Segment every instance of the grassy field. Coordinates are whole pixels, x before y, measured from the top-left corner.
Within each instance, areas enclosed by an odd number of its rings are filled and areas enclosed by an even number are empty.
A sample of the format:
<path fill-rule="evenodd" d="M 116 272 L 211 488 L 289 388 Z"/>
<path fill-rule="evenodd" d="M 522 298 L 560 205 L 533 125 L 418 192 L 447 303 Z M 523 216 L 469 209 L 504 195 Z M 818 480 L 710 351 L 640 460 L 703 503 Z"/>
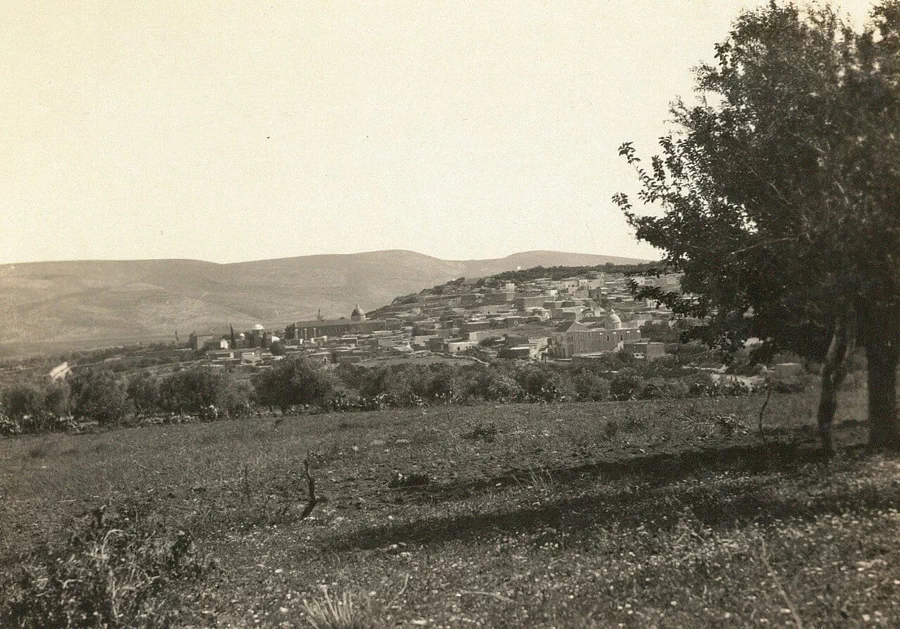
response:
<path fill-rule="evenodd" d="M 865 455 L 865 389 L 845 392 L 835 435 L 840 454 L 830 461 L 821 460 L 811 425 L 817 392 L 773 396 L 765 414 L 765 440 L 756 428 L 762 397 L 576 404 L 448 407 L 294 417 L 142 428 L 83 435 L 51 435 L 0 441 L 0 577 L 8 583 L 39 549 L 65 543 L 65 530 L 100 513 L 130 514 L 191 535 L 200 571 L 189 578 L 173 578 L 147 615 L 120 619 L 123 624 L 172 624 L 186 626 L 309 626 L 310 605 L 349 596 L 358 626 L 593 627 L 900 626 L 900 461 Z M 321 502 L 308 519 L 299 519 L 308 497 L 302 462 L 309 455 Z M 426 476 L 427 485 L 389 487 L 398 474 Z"/>

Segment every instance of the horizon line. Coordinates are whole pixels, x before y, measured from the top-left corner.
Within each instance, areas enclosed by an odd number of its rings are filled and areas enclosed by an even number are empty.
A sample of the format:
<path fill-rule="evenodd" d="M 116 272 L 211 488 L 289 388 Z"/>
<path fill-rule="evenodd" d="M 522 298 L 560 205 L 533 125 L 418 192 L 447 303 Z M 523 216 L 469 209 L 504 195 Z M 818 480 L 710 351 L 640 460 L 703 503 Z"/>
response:
<path fill-rule="evenodd" d="M 242 260 L 231 262 L 217 262 L 195 258 L 180 257 L 164 258 L 82 258 L 5 262 L 0 263 L 0 267 L 11 267 L 19 265 L 28 265 L 66 263 L 113 263 L 136 262 L 191 262 L 224 266 L 262 262 L 269 262 L 302 258 L 327 257 L 346 257 L 385 253 L 409 253 L 449 263 L 463 263 L 477 261 L 501 260 L 520 255 L 545 253 L 616 258 L 642 263 L 655 261 L 657 260 L 615 254 L 578 252 L 549 249 L 535 249 L 520 251 L 494 257 L 476 258 L 443 258 L 413 250 L 397 248 L 361 251 L 346 253 L 322 253 Z"/>

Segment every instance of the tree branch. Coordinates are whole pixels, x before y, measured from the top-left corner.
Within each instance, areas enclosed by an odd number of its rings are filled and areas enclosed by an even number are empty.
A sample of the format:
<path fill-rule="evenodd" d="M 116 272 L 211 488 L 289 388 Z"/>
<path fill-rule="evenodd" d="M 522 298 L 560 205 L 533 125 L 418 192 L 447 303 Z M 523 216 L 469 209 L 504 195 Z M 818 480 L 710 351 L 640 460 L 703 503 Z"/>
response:
<path fill-rule="evenodd" d="M 311 475 L 310 470 L 310 463 L 309 456 L 308 454 L 304 462 L 304 476 L 307 481 L 309 498 L 306 506 L 300 516 L 300 520 L 307 518 L 312 512 L 315 507 L 319 502 L 316 496 L 315 489 L 315 481 Z"/>

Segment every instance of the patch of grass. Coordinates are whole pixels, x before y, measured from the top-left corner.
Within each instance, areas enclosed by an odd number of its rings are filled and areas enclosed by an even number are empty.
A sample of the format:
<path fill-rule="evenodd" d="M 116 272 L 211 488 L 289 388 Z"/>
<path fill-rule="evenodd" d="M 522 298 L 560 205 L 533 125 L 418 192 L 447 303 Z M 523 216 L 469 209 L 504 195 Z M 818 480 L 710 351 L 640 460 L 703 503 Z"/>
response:
<path fill-rule="evenodd" d="M 315 629 L 374 629 L 382 625 L 375 618 L 370 601 L 362 604 L 354 602 L 353 597 L 349 592 L 345 592 L 339 597 L 330 597 L 328 590 L 324 589 L 321 600 L 303 601 L 303 605 L 309 624 Z"/>
<path fill-rule="evenodd" d="M 53 445 L 51 441 L 45 439 L 35 443 L 28 448 L 28 457 L 34 459 L 42 459 L 47 457 L 51 452 L 53 448 Z"/>
<path fill-rule="evenodd" d="M 478 423 L 470 431 L 460 434 L 461 438 L 469 440 L 480 440 L 491 444 L 496 438 L 499 433 L 498 428 L 492 423 L 484 424 Z"/>
<path fill-rule="evenodd" d="M 547 469 L 541 468 L 529 468 L 529 486 L 538 490 L 544 493 L 549 493 L 553 491 L 554 487 L 554 481 L 552 475 Z"/>
<path fill-rule="evenodd" d="M 195 579 L 206 570 L 207 564 L 195 555 L 191 533 L 169 526 L 144 506 L 130 506 L 116 509 L 105 504 L 71 525 L 68 539 L 56 542 L 45 542 L 18 557 L 15 567 L 7 568 L 12 573 L 0 577 L 4 602 L 0 607 L 0 625 L 12 627 L 71 627 L 75 626 L 126 627 L 166 624 L 173 609 L 165 594 L 176 582 Z"/>
<path fill-rule="evenodd" d="M 619 426 L 615 419 L 607 421 L 604 425 L 603 429 L 603 433 L 604 438 L 608 441 L 614 440 L 619 431 Z"/>

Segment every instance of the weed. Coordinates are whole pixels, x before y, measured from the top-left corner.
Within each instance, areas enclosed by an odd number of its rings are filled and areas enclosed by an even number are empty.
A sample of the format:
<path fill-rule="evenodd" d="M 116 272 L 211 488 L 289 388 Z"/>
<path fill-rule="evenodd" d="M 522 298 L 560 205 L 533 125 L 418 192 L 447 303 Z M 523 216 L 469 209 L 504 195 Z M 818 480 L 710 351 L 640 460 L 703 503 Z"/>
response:
<path fill-rule="evenodd" d="M 619 429 L 618 423 L 614 420 L 609 420 L 604 426 L 603 431 L 603 435 L 605 439 L 609 441 L 614 439 L 618 433 Z"/>
<path fill-rule="evenodd" d="M 533 488 L 535 488 L 544 493 L 551 493 L 554 488 L 554 484 L 552 476 L 548 470 L 544 468 L 534 469 L 536 468 L 529 468 L 529 485 Z"/>
<path fill-rule="evenodd" d="M 737 418 L 735 414 L 728 414 L 724 415 L 716 415 L 715 418 L 716 423 L 723 435 L 727 438 L 733 436 L 738 431 L 744 428 L 743 423 Z"/>
<path fill-rule="evenodd" d="M 304 599 L 303 604 L 309 624 L 316 629 L 370 629 L 378 626 L 369 603 L 361 605 L 354 602 L 352 595 L 346 591 L 342 596 L 332 598 L 326 588 L 323 592 L 323 600 L 309 602 Z"/>
<path fill-rule="evenodd" d="M 464 433 L 460 436 L 464 439 L 471 440 L 480 440 L 491 444 L 496 438 L 499 433 L 499 431 L 493 423 L 487 424 L 478 423 L 470 432 Z"/>
<path fill-rule="evenodd" d="M 646 424 L 646 418 L 636 411 L 628 415 L 623 427 L 625 431 L 632 432 L 641 428 Z"/>

